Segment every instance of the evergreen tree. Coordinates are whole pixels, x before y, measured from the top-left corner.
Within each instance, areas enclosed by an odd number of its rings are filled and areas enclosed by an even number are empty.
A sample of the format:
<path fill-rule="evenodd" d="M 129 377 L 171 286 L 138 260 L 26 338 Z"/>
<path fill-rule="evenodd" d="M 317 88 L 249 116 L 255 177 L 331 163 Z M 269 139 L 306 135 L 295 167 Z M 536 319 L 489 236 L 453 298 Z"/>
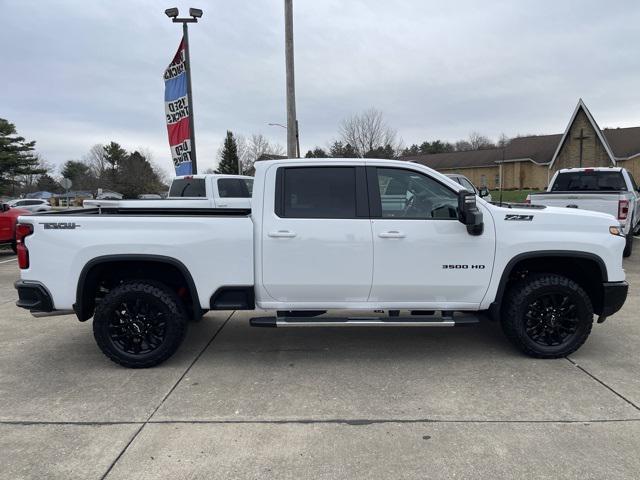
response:
<path fill-rule="evenodd" d="M 107 145 L 103 147 L 104 154 L 103 158 L 109 168 L 105 173 L 105 178 L 100 178 L 103 187 L 113 189 L 118 181 L 118 169 L 121 163 L 128 157 L 128 153 L 117 143 L 112 141 Z"/>
<path fill-rule="evenodd" d="M 345 146 L 341 141 L 336 141 L 331 145 L 329 155 L 332 158 L 357 158 L 358 154 L 356 150 L 348 142 Z"/>
<path fill-rule="evenodd" d="M 305 156 L 305 158 L 328 158 L 327 154 L 323 149 L 319 147 L 315 147 L 315 149 L 313 150 L 309 150 Z"/>
<path fill-rule="evenodd" d="M 216 173 L 225 174 L 239 174 L 238 167 L 239 160 L 237 143 L 231 131 L 227 131 L 225 140 L 220 155 L 220 159 Z"/>
<path fill-rule="evenodd" d="M 38 168 L 38 159 L 34 154 L 35 141 L 28 142 L 22 137 L 17 135 L 15 126 L 4 119 L 0 118 L 0 192 L 9 190 L 10 185 L 14 191 L 17 180 L 16 176 L 31 175 L 45 173 L 45 170 Z"/>

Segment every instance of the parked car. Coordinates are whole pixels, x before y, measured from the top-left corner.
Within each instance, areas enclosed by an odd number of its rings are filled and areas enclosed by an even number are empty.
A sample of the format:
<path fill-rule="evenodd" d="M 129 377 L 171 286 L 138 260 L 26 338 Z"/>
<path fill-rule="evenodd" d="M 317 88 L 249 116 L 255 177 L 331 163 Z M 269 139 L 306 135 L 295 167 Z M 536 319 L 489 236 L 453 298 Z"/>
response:
<path fill-rule="evenodd" d="M 288 159 L 257 162 L 252 209 L 157 208 L 144 210 L 121 208 L 82 209 L 43 217 L 20 217 L 18 244 L 21 279 L 16 284 L 20 307 L 53 314 L 74 312 L 81 322 L 93 317 L 94 339 L 108 358 L 127 367 L 149 367 L 163 362 L 177 350 L 185 335 L 189 318 L 199 318 L 208 310 L 269 310 L 272 317 L 259 313 L 250 321 L 253 326 L 269 327 L 414 326 L 446 327 L 478 322 L 482 315 L 500 321 L 507 338 L 525 354 L 541 358 L 565 357 L 578 349 L 590 334 L 595 313 L 600 323 L 623 307 L 628 290 L 621 258 L 625 242 L 619 223 L 608 214 L 563 208 L 498 206 L 484 201 L 447 177 L 423 165 L 401 161 L 364 159 Z M 368 313 L 366 317 L 322 317 L 330 309 Z M 388 311 L 386 319 L 369 314 L 377 310 Z M 400 316 L 400 310 L 410 310 L 411 316 Z"/>
<path fill-rule="evenodd" d="M 527 204 L 565 207 L 595 211 L 609 214 L 616 217 L 626 237 L 626 245 L 623 253 L 626 258 L 632 254 L 634 235 L 638 229 L 640 218 L 640 191 L 631 173 L 623 168 L 601 167 L 597 168 L 583 168 L 561 169 L 554 175 L 546 192 L 529 194 L 527 198 Z"/>
<path fill-rule="evenodd" d="M 6 203 L 12 208 L 18 208 L 32 212 L 45 212 L 51 210 L 51 206 L 48 200 L 42 199 L 15 199 Z"/>
<path fill-rule="evenodd" d="M 250 208 L 253 182 L 253 178 L 248 176 L 213 174 L 181 176 L 173 178 L 167 199 L 150 201 L 130 200 L 109 201 L 105 200 L 85 200 L 82 205 L 86 207 L 154 208 Z"/>
<path fill-rule="evenodd" d="M 19 216 L 32 214 L 31 212 L 25 209 L 19 208 L 12 208 L 6 203 L 0 205 L 0 244 L 10 244 L 12 249 L 16 252 L 16 228 L 17 220 Z"/>
<path fill-rule="evenodd" d="M 446 176 L 452 179 L 464 187 L 468 190 L 474 193 L 488 202 L 492 202 L 492 197 L 487 187 L 483 187 L 477 188 L 466 176 L 459 174 L 446 174 Z"/>

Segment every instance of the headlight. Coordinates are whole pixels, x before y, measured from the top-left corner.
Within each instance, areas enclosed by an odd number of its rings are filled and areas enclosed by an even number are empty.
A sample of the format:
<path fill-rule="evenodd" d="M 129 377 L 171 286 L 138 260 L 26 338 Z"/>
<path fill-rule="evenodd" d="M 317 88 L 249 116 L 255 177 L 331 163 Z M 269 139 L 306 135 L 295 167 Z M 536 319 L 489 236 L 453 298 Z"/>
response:
<path fill-rule="evenodd" d="M 625 236 L 622 230 L 619 226 L 610 226 L 609 229 L 610 234 L 623 237 Z"/>

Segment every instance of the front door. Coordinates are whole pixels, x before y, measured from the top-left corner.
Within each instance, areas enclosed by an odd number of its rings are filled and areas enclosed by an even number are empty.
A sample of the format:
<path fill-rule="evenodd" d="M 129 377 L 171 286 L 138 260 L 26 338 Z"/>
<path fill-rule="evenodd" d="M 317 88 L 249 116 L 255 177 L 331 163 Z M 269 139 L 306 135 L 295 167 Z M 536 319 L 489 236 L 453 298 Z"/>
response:
<path fill-rule="evenodd" d="M 276 192 L 274 203 L 270 200 L 264 201 L 262 241 L 262 283 L 267 294 L 275 300 L 295 305 L 299 308 L 310 307 L 315 303 L 337 308 L 342 305 L 366 302 L 371 287 L 373 258 L 372 234 L 366 201 L 366 179 L 364 166 L 340 166 L 331 165 L 309 167 L 291 166 L 279 166 L 275 174 Z"/>
<path fill-rule="evenodd" d="M 402 168 L 367 167 L 371 204 L 374 251 L 374 273 L 370 301 L 382 303 L 396 302 L 436 309 L 472 308 L 481 302 L 490 282 L 495 250 L 495 239 L 492 218 L 485 208 L 484 213 L 485 228 L 481 236 L 471 236 L 457 218 L 458 197 L 456 192 L 445 184 L 421 172 Z"/>

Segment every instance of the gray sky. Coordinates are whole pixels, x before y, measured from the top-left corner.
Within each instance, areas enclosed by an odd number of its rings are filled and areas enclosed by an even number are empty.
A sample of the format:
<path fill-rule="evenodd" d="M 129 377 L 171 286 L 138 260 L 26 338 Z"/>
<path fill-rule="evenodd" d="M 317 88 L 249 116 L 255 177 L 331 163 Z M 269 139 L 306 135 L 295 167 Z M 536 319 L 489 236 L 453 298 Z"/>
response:
<path fill-rule="evenodd" d="M 376 106 L 408 144 L 439 138 L 451 141 L 464 137 L 473 129 L 489 136 L 562 132 L 579 97 L 583 98 L 601 127 L 640 126 L 640 3 L 636 0 L 597 1 L 541 0 L 529 1 L 335 0 L 294 0 L 297 105 L 303 151 L 337 138 L 337 126 L 343 117 Z M 269 122 L 285 122 L 284 91 L 283 0 L 210 1 L 206 0 L 176 1 L 0 0 L 3 71 L 0 93 L 0 116 L 14 122 L 22 136 L 36 140 L 39 153 L 55 164 L 82 157 L 93 144 L 116 140 L 128 149 L 150 148 L 156 162 L 168 171 L 172 169 L 164 119 L 162 72 L 176 51 L 181 32 L 163 13 L 165 7 L 178 6 L 185 14 L 190 5 L 204 9 L 204 18 L 190 30 L 194 99 L 199 167 L 213 166 L 219 145 L 227 128 L 240 134 L 261 133 L 284 146 L 285 130 L 265 125 Z"/>

